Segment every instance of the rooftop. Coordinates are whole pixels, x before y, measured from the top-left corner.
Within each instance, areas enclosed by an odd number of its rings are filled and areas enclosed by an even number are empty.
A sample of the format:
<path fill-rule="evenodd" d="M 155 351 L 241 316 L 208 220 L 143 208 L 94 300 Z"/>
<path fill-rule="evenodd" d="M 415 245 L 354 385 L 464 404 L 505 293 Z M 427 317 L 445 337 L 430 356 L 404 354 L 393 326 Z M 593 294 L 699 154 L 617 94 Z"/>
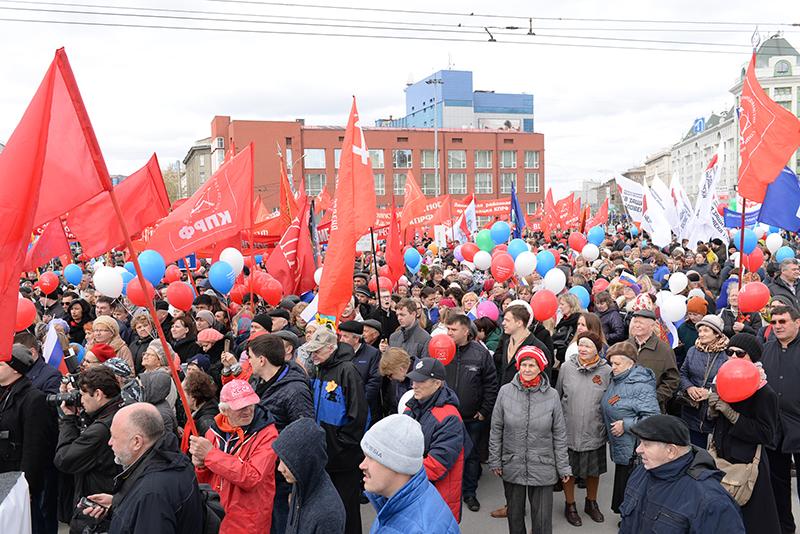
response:
<path fill-rule="evenodd" d="M 760 68 L 769 66 L 769 59 L 778 56 L 794 56 L 796 59 L 796 64 L 800 66 L 800 53 L 785 39 L 779 35 L 775 35 L 766 40 L 759 48 L 756 54 L 756 67 Z"/>

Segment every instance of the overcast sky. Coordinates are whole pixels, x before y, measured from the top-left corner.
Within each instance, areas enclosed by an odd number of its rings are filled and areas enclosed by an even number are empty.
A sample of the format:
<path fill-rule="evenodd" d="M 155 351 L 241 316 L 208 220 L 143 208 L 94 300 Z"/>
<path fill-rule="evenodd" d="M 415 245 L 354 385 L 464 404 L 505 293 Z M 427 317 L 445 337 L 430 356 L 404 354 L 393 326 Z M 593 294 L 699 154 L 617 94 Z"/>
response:
<path fill-rule="evenodd" d="M 728 90 L 749 58 L 750 35 L 758 22 L 763 39 L 781 28 L 774 24 L 800 22 L 797 0 L 754 2 L 748 0 L 656 1 L 460 2 L 378 2 L 315 0 L 315 4 L 484 13 L 519 16 L 747 22 L 745 26 L 685 25 L 670 28 L 734 29 L 738 32 L 619 31 L 591 32 L 556 28 L 655 28 L 651 25 L 607 22 L 551 21 L 534 19 L 535 37 L 499 35 L 504 31 L 492 30 L 499 42 L 484 42 L 485 33 L 461 34 L 433 31 L 428 36 L 482 39 L 476 43 L 389 39 L 368 39 L 45 24 L 0 21 L 0 143 L 10 136 L 58 47 L 65 46 L 111 174 L 129 174 L 142 166 L 154 151 L 163 165 L 183 158 L 194 140 L 208 136 L 213 115 L 229 115 L 236 119 L 306 120 L 306 124 L 345 125 L 352 93 L 356 95 L 362 119 L 371 125 L 376 118 L 404 115 L 404 83 L 447 67 L 474 71 L 474 89 L 533 93 L 535 101 L 535 129 L 546 136 L 546 182 L 560 198 L 584 181 L 602 179 L 642 163 L 646 155 L 675 143 L 697 117 L 729 108 L 733 102 Z M 524 19 L 462 17 L 296 8 L 201 0 L 70 0 L 74 3 L 194 10 L 198 16 L 230 18 L 208 12 L 256 14 L 473 25 L 528 25 Z M 352 33 L 345 29 L 64 14 L 0 9 L 0 18 L 16 18 L 235 28 L 239 29 Z M 500 44 L 505 40 L 727 50 L 735 54 L 638 51 L 575 47 Z M 618 37 L 742 45 L 721 47 L 545 38 L 543 34 Z M 52 5 L 0 1 L 0 7 L 66 9 Z M 796 29 L 783 35 L 800 49 L 800 31 Z M 389 30 L 370 30 L 381 35 L 402 33 Z M 83 7 L 85 11 L 110 11 Z"/>

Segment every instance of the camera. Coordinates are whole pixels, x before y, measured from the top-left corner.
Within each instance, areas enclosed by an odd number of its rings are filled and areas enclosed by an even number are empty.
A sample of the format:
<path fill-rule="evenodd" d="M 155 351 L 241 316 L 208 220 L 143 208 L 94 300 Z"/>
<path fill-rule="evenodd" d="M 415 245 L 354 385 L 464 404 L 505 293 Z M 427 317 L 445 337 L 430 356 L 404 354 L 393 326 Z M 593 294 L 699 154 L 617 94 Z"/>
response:
<path fill-rule="evenodd" d="M 49 394 L 46 397 L 46 402 L 52 406 L 58 406 L 63 402 L 66 406 L 77 407 L 81 407 L 81 391 L 76 389 L 65 393 Z"/>

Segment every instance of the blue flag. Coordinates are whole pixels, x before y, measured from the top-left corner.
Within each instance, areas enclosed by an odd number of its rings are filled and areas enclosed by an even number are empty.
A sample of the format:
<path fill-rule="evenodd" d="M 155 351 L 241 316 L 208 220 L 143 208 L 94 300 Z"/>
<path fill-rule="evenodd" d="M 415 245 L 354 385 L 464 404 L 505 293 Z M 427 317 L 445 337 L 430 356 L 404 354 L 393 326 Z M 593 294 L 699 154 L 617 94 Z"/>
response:
<path fill-rule="evenodd" d="M 512 181 L 510 216 L 513 226 L 513 238 L 520 238 L 523 230 L 526 226 L 525 218 L 520 204 L 516 194 L 515 181 Z"/>
<path fill-rule="evenodd" d="M 790 231 L 796 232 L 800 231 L 800 183 L 797 176 L 790 168 L 786 166 L 776 180 L 769 184 L 760 211 L 758 220 L 763 223 Z"/>

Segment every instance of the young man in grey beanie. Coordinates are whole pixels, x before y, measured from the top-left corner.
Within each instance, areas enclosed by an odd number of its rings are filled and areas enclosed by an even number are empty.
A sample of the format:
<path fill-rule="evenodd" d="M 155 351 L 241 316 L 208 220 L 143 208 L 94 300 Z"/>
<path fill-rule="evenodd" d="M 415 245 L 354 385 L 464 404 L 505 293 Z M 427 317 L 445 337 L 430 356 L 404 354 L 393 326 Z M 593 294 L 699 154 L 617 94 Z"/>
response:
<path fill-rule="evenodd" d="M 376 510 L 377 515 L 370 534 L 386 534 L 400 532 L 404 534 L 455 534 L 461 532 L 451 511 L 437 490 L 429 481 L 423 467 L 424 437 L 419 423 L 406 415 L 394 414 L 382 419 L 369 429 L 361 440 L 361 447 L 366 457 L 359 467 L 363 471 L 365 493 Z"/>

